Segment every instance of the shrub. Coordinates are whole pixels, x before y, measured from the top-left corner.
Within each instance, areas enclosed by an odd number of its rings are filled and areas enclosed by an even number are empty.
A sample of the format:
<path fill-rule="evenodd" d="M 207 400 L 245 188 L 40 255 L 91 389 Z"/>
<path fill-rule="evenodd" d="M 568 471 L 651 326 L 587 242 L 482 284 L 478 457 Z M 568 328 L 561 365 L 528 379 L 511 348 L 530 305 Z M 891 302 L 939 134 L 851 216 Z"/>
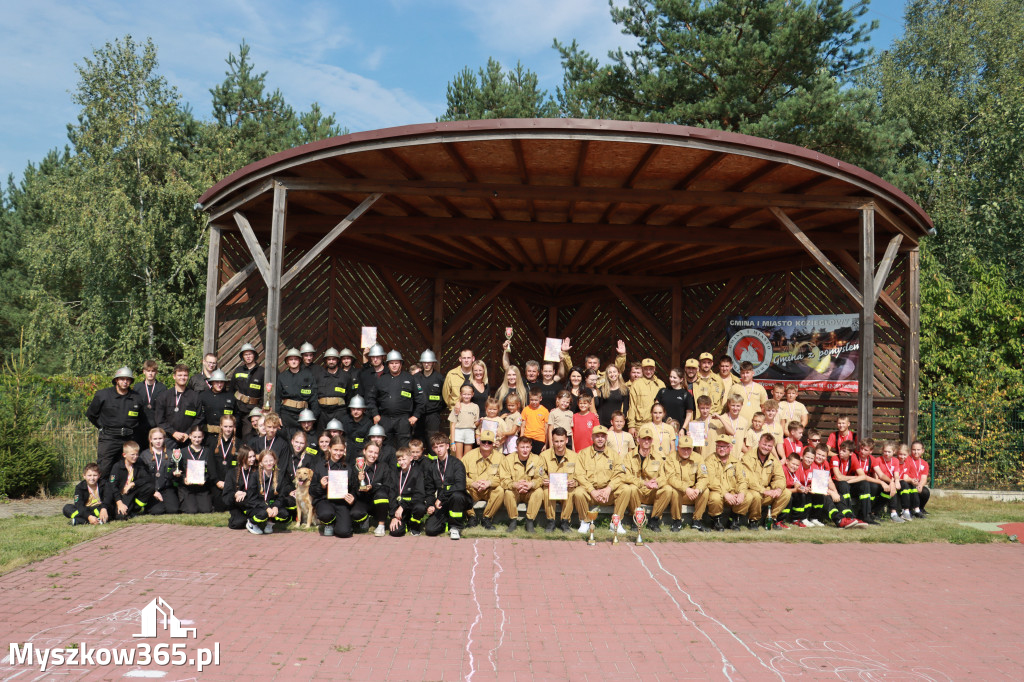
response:
<path fill-rule="evenodd" d="M 58 453 L 45 440 L 42 433 L 48 414 L 47 403 L 38 382 L 33 380 L 31 374 L 32 366 L 26 357 L 23 346 L 21 352 L 5 363 L 0 372 L 0 496 L 18 497 L 37 492 L 49 484 L 57 473 L 60 458 Z"/>

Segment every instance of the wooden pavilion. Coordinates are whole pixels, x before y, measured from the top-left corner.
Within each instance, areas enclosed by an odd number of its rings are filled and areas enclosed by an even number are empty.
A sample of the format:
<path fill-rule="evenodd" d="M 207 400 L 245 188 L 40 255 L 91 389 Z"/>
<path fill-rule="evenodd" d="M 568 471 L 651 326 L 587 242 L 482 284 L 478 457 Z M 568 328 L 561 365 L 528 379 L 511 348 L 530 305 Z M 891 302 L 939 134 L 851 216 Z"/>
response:
<path fill-rule="evenodd" d="M 610 362 L 616 338 L 626 340 L 629 360 L 655 357 L 660 374 L 703 351 L 724 352 L 726 316 L 859 313 L 861 336 L 860 391 L 855 397 L 834 393 L 802 395 L 815 423 L 830 429 L 839 413 L 854 416 L 857 431 L 883 437 L 911 437 L 917 425 L 919 329 L 919 239 L 933 229 L 929 216 L 898 189 L 862 169 L 800 147 L 732 133 L 662 124 L 564 119 L 516 119 L 423 124 L 351 134 L 290 149 L 243 168 L 210 188 L 198 201 L 210 223 L 204 350 L 233 358 L 245 341 L 268 351 L 268 382 L 286 349 L 309 340 L 322 353 L 328 346 L 357 348 L 361 325 L 378 326 L 382 344 L 414 359 L 427 347 L 438 353 L 442 372 L 455 365 L 459 348 L 469 346 L 496 372 L 506 325 L 515 327 L 514 363 L 541 356 L 544 337 L 571 337 L 577 361 L 590 350 Z"/>

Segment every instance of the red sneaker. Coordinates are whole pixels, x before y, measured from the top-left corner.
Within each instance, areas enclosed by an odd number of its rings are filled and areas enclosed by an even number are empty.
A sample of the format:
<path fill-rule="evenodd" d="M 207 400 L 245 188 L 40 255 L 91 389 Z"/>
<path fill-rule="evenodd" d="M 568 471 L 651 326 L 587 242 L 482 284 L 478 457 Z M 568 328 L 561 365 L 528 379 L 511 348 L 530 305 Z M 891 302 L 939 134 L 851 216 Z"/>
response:
<path fill-rule="evenodd" d="M 843 518 L 839 523 L 838 527 L 841 529 L 845 529 L 857 527 L 859 524 L 855 519 L 851 518 Z"/>
<path fill-rule="evenodd" d="M 798 519 L 791 522 L 791 525 L 796 528 L 805 528 L 807 527 L 805 523 L 801 520 Z"/>
<path fill-rule="evenodd" d="M 778 521 L 780 522 L 776 522 L 775 526 L 776 528 L 781 529 L 787 530 L 791 527 L 784 522 Z"/>

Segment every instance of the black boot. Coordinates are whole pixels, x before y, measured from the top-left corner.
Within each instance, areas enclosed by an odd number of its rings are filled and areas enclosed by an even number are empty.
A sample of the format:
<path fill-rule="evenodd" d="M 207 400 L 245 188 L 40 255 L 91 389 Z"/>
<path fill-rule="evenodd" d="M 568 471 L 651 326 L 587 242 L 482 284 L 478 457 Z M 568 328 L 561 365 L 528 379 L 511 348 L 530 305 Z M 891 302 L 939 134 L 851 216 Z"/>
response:
<path fill-rule="evenodd" d="M 512 519 L 509 523 L 506 532 L 508 533 L 512 533 L 516 531 L 518 524 L 518 519 Z"/>
<path fill-rule="evenodd" d="M 712 529 L 717 532 L 724 532 L 725 528 L 723 525 L 721 515 L 719 516 L 712 517 L 714 522 Z"/>

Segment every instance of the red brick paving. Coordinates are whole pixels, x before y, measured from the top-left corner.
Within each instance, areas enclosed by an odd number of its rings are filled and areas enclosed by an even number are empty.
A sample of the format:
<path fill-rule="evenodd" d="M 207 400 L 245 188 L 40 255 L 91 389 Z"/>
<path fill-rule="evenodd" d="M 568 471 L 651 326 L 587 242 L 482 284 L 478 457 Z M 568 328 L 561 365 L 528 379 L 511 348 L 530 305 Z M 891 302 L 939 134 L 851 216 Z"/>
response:
<path fill-rule="evenodd" d="M 721 544 L 653 543 L 643 547 L 501 539 L 379 538 L 330 539 L 299 532 L 262 537 L 222 529 L 149 524 L 132 526 L 0 578 L 0 632 L 5 656 L 11 642 L 57 647 L 84 641 L 90 648 L 138 645 L 139 609 L 159 595 L 199 632 L 187 649 L 221 644 L 221 666 L 197 674 L 178 668 L 151 666 L 144 672 L 167 671 L 164 680 L 489 680 L 872 679 L 939 680 L 968 678 L 1020 680 L 1024 675 L 1023 554 L 1019 545 Z M 6 662 L 0 666 L 0 679 L 123 679 L 129 668 L 56 669 L 51 677 Z"/>

